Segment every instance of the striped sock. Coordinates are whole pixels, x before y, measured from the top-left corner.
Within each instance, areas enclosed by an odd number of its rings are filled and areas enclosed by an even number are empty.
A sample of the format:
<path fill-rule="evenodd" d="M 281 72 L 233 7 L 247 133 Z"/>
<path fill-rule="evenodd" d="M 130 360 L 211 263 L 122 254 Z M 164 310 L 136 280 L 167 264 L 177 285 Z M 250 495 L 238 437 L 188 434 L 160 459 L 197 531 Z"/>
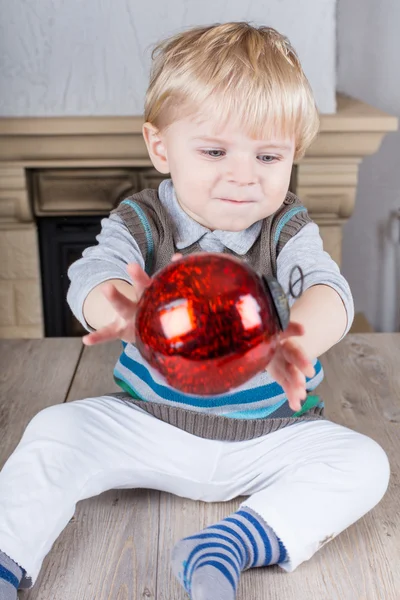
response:
<path fill-rule="evenodd" d="M 7 555 L 0 551 L 0 600 L 17 600 L 17 589 L 24 573 L 21 568 L 10 558 Z"/>
<path fill-rule="evenodd" d="M 241 571 L 254 567 L 265 566 L 283 562 L 286 557 L 286 550 L 271 528 L 266 524 L 258 514 L 248 507 L 244 507 L 234 514 L 194 535 L 180 540 L 175 546 L 172 552 L 172 568 L 179 581 L 189 594 L 192 600 L 235 600 Z"/>

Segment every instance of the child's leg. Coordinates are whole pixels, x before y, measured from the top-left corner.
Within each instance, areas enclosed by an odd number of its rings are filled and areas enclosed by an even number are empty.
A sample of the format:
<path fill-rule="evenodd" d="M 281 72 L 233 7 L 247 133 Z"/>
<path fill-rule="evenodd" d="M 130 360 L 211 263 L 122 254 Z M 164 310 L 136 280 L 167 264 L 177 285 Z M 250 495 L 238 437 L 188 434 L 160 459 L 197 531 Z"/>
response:
<path fill-rule="evenodd" d="M 241 570 L 278 563 L 286 571 L 292 571 L 304 561 L 308 560 L 323 545 L 359 519 L 379 502 L 386 491 L 389 479 L 389 464 L 385 453 L 377 443 L 367 437 L 328 421 L 298 424 L 249 442 L 227 443 L 214 477 L 232 481 L 219 500 L 226 500 L 239 495 L 250 495 L 236 513 L 195 535 L 178 542 L 173 551 L 173 570 L 194 600 L 212 597 L 212 591 L 217 589 L 221 600 L 234 600 Z"/>
<path fill-rule="evenodd" d="M 197 499 L 213 490 L 212 476 L 219 453 L 219 443 L 198 438 L 154 418 L 139 408 L 112 397 L 104 396 L 53 406 L 38 413 L 29 424 L 19 444 L 0 473 L 0 598 L 15 598 L 21 572 L 16 566 L 20 565 L 27 573 L 23 585 L 35 580 L 45 556 L 74 513 L 76 502 L 114 488 L 155 488 Z M 1 585 L 10 592 L 3 593 Z"/>

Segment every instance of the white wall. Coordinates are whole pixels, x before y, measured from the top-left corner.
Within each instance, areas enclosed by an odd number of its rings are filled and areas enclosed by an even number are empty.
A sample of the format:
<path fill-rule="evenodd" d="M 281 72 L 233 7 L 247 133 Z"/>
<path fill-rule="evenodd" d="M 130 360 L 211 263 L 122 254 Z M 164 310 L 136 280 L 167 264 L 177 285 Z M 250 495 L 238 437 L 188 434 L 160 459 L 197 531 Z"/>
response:
<path fill-rule="evenodd" d="M 348 279 L 354 295 L 357 310 L 361 310 L 378 330 L 387 331 L 400 330 L 396 304 L 400 304 L 400 294 L 395 290 L 400 278 L 400 239 L 397 229 L 397 245 L 394 241 L 395 233 L 390 236 L 390 232 L 395 226 L 390 214 L 400 206 L 400 132 L 387 134 L 378 153 L 365 159 L 361 165 L 355 213 L 344 229 L 343 260 L 343 273 Z M 396 116 L 400 117 L 400 0 L 338 0 L 338 89 Z"/>
<path fill-rule="evenodd" d="M 144 94 L 147 82 L 151 45 L 164 36 L 189 26 L 232 20 L 247 20 L 276 27 L 289 37 L 299 54 L 314 90 L 320 110 L 324 112 L 335 112 L 335 0 L 80 0 L 0 0 L 0 116 L 109 115 L 142 114 Z"/>

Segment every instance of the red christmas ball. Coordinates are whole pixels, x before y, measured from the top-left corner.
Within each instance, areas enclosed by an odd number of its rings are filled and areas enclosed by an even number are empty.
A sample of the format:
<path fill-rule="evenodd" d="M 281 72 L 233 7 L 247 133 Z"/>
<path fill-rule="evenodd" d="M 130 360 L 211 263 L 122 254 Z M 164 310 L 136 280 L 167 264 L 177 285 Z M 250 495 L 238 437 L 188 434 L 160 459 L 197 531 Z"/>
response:
<path fill-rule="evenodd" d="M 241 385 L 268 365 L 274 353 L 280 331 L 287 325 L 289 312 L 286 297 L 276 280 L 261 277 L 245 262 L 225 254 L 201 253 L 190 255 L 170 264 L 156 274 L 139 302 L 136 319 L 136 345 L 143 357 L 162 374 L 171 386 L 186 393 L 200 395 L 212 395 L 224 393 Z"/>

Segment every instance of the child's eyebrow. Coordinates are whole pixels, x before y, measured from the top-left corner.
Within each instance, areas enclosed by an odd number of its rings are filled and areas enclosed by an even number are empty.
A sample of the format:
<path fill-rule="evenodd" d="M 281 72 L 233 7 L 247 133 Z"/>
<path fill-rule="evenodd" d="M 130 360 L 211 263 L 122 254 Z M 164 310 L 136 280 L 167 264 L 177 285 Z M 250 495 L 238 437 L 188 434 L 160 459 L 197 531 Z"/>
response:
<path fill-rule="evenodd" d="M 265 148 L 277 150 L 289 151 L 293 148 L 288 144 L 274 142 L 270 142 L 259 140 L 255 140 L 258 146 Z M 213 137 L 207 136 L 199 136 L 192 138 L 192 141 L 203 141 L 213 143 L 228 145 L 227 141 L 220 138 Z"/>
<path fill-rule="evenodd" d="M 215 143 L 222 143 L 227 144 L 227 142 L 219 138 L 217 138 L 206 136 L 200 136 L 192 138 L 192 141 L 205 141 Z"/>

